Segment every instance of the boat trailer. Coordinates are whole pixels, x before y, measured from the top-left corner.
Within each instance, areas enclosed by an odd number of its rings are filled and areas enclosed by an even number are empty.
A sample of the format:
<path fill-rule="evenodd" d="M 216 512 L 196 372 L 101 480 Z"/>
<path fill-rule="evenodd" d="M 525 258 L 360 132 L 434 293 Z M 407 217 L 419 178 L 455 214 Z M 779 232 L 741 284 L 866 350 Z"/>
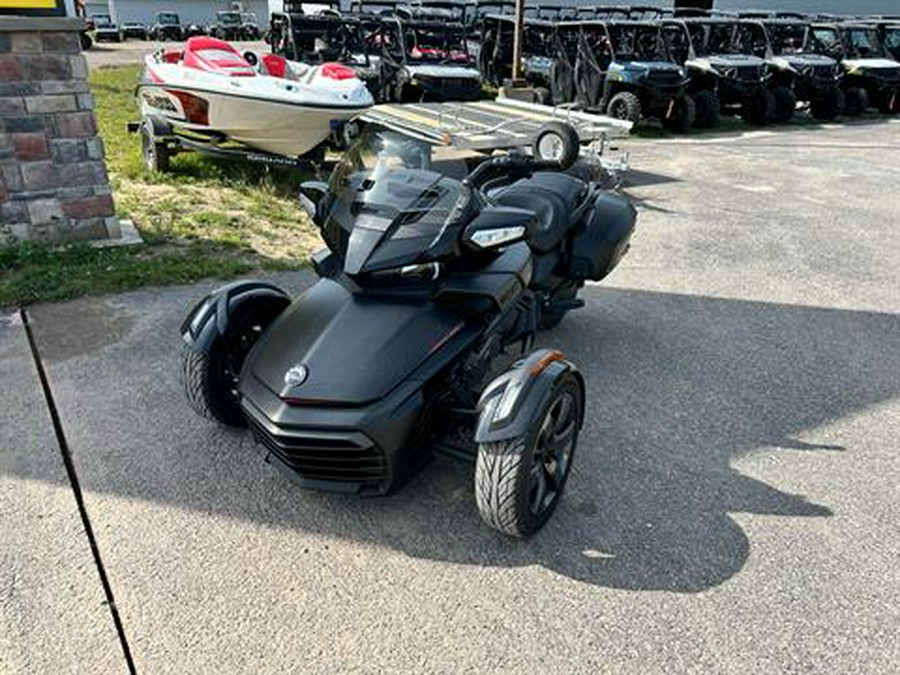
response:
<path fill-rule="evenodd" d="M 588 113 L 571 106 L 549 106 L 500 96 L 494 100 L 376 105 L 357 118 L 358 122 L 381 126 L 432 146 L 441 146 L 482 153 L 519 148 L 532 148 L 547 123 L 566 123 L 575 130 L 582 145 L 582 156 L 594 163 L 618 185 L 629 166 L 629 156 L 609 157 L 606 151 L 616 149 L 609 142 L 629 136 L 632 123 L 603 115 Z M 170 156 L 183 152 L 197 152 L 220 159 L 243 161 L 302 170 L 319 169 L 325 161 L 324 144 L 302 157 L 290 157 L 262 151 L 232 142 L 222 134 L 191 134 L 175 131 L 169 122 L 154 116 L 146 116 L 141 121 L 128 123 L 128 131 L 141 134 L 143 159 L 150 171 L 168 172 Z M 333 134 L 332 143 L 338 146 L 352 139 L 357 122 L 351 122 Z"/>

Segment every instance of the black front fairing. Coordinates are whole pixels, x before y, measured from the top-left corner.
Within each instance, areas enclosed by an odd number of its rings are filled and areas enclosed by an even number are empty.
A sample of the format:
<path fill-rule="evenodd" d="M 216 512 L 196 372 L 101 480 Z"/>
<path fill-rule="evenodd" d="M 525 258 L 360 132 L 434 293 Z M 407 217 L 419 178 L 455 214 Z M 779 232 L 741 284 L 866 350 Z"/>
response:
<path fill-rule="evenodd" d="M 320 405 L 324 403 L 352 406 L 364 405 L 386 395 L 440 349 L 442 359 L 462 348 L 478 333 L 477 329 L 466 325 L 459 316 L 428 299 L 390 299 L 351 293 L 338 282 L 323 279 L 296 299 L 274 322 L 253 348 L 242 374 L 242 391 L 246 391 L 248 378 L 252 378 L 282 400 L 295 400 L 298 405 Z M 285 373 L 298 363 L 309 369 L 305 381 L 294 387 L 285 383 Z"/>

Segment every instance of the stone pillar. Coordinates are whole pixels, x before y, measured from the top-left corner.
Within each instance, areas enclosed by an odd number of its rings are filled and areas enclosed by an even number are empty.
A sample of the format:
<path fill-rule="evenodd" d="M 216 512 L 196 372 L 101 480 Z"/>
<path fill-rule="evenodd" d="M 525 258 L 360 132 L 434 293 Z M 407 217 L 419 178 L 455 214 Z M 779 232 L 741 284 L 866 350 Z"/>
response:
<path fill-rule="evenodd" d="M 0 241 L 31 240 L 54 243 L 91 239 L 117 238 L 121 236 L 105 165 L 103 144 L 97 133 L 93 98 L 89 91 L 86 60 L 81 51 L 79 35 L 84 21 L 74 18 L 0 16 Z"/>

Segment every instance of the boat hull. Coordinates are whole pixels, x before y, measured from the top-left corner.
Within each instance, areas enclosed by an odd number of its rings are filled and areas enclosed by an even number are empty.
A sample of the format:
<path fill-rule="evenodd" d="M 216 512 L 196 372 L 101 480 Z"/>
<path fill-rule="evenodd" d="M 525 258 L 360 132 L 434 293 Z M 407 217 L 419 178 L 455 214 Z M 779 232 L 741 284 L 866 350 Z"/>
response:
<path fill-rule="evenodd" d="M 296 157 L 306 154 L 327 139 L 333 130 L 362 113 L 371 106 L 328 106 L 266 100 L 159 83 L 143 83 L 137 91 L 143 116 L 151 115 L 163 118 L 175 127 L 199 133 L 216 133 L 259 150 L 289 157 Z M 205 104 L 205 121 L 190 113 L 190 109 Z"/>

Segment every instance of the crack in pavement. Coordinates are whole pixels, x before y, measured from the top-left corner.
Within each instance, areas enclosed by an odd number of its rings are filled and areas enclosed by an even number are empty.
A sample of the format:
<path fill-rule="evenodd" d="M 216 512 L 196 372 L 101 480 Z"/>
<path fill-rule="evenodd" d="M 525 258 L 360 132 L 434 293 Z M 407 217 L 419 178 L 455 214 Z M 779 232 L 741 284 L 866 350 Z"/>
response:
<path fill-rule="evenodd" d="M 22 308 L 19 313 L 26 335 L 59 448 L 84 529 L 99 576 L 104 593 L 123 652 L 129 673 L 137 673 L 121 619 L 114 598 L 111 586 L 102 561 L 99 549 L 87 511 L 77 474 L 51 389 L 29 320 L 26 310 Z"/>

